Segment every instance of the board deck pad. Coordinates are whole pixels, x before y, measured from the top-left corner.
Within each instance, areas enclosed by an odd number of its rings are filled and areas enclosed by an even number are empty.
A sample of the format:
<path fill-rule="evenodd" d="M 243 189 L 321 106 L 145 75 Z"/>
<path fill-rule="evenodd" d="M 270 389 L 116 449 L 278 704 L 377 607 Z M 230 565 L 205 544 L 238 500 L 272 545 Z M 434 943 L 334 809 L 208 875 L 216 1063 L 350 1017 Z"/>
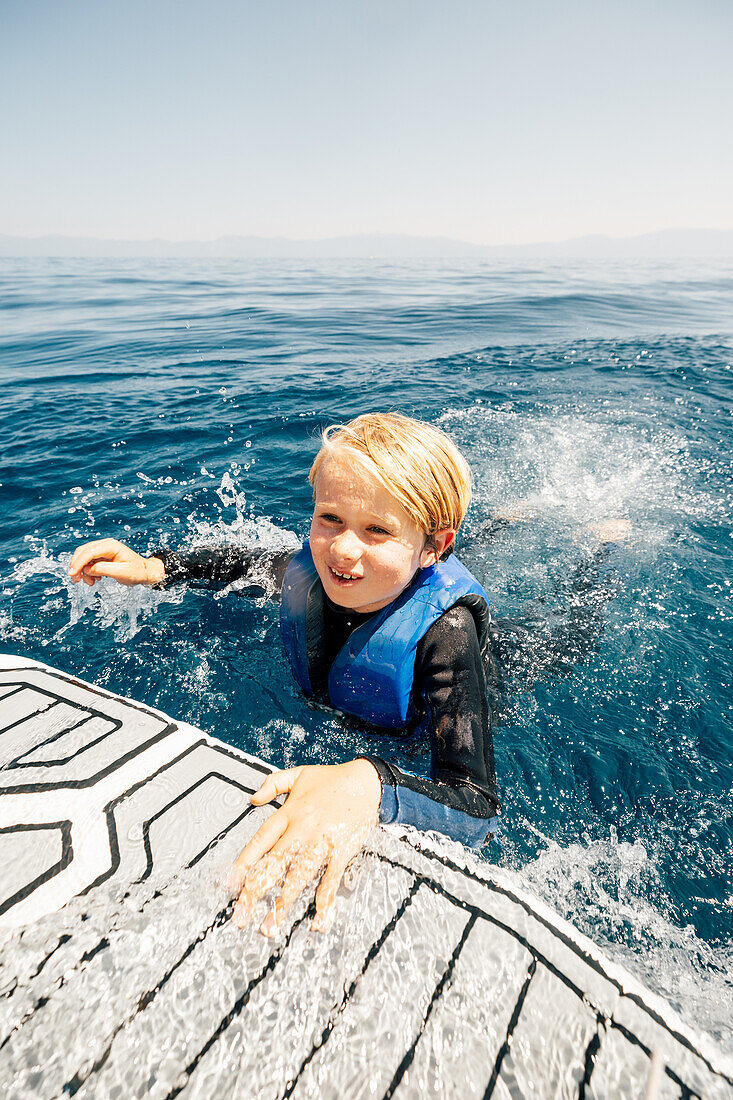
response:
<path fill-rule="evenodd" d="M 517 887 L 511 875 L 418 833 L 378 828 L 351 890 L 341 889 L 334 926 L 325 936 L 311 931 L 313 890 L 303 898 L 273 940 L 233 926 L 224 873 L 271 808 L 253 809 L 248 798 L 272 768 L 187 724 L 37 663 L 0 656 L 0 926 L 4 939 L 0 969 L 0 1095 L 7 1097 L 238 1097 L 334 1097 L 526 1097 L 637 1098 L 646 1096 L 653 1062 L 663 1070 L 655 1098 L 733 1097 L 733 1069 L 709 1038 L 695 1035 L 675 1012 L 548 907 Z"/>

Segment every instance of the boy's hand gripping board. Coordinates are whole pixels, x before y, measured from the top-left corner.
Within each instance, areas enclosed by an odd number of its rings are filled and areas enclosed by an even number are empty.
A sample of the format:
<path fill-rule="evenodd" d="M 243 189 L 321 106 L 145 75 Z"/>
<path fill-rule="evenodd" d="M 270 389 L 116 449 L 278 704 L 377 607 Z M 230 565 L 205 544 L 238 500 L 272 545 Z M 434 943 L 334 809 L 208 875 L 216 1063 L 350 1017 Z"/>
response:
<path fill-rule="evenodd" d="M 21 658 L 0 658 L 0 919 L 5 939 L 0 970 L 0 1093 L 5 1097 L 257 1097 L 540 1097 L 645 1097 L 653 1060 L 664 1065 L 658 1097 L 733 1097 L 733 1067 L 709 1040 L 692 1033 L 671 1009 L 546 906 L 517 887 L 510 875 L 417 834 L 378 829 L 352 893 L 341 892 L 335 924 L 325 937 L 310 931 L 312 890 L 273 941 L 230 924 L 232 905 L 220 879 L 271 807 L 253 811 L 248 799 L 270 767 L 164 714 Z"/>

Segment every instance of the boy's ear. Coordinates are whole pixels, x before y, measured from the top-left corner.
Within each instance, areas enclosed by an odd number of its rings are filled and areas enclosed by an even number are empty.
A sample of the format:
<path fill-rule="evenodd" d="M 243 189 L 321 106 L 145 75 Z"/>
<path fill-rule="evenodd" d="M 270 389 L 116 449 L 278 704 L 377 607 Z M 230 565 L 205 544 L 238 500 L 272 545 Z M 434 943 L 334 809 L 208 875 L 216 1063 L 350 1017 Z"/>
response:
<path fill-rule="evenodd" d="M 421 561 L 421 567 L 426 568 L 437 563 L 445 552 L 448 549 L 454 544 L 456 533 L 454 529 L 444 529 L 434 533 L 430 538 L 422 554 Z"/>

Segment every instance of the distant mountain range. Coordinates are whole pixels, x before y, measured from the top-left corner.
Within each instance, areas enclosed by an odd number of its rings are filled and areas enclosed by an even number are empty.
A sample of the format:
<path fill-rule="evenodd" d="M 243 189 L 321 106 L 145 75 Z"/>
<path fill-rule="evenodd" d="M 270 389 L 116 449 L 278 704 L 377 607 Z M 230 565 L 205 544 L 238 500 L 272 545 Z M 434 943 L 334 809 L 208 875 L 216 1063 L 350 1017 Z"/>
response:
<path fill-rule="evenodd" d="M 124 240 L 55 235 L 33 238 L 0 234 L 0 257 L 182 257 L 304 258 L 371 258 L 388 259 L 411 258 L 559 258 L 733 258 L 733 230 L 678 229 L 661 231 L 623 238 L 594 235 L 561 241 L 509 246 L 483 246 L 441 237 L 426 238 L 404 235 L 371 234 L 308 240 L 249 236 L 223 236 L 214 241 Z"/>

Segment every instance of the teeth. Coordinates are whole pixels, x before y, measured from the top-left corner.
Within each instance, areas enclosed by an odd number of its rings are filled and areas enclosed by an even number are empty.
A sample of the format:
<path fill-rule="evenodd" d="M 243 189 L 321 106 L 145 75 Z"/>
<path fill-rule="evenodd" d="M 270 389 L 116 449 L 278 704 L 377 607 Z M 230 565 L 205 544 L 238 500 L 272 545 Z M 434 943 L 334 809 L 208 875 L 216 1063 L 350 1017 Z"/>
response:
<path fill-rule="evenodd" d="M 353 574 L 341 573 L 332 568 L 332 572 L 343 579 L 348 579 L 346 580 L 355 579 Z"/>

